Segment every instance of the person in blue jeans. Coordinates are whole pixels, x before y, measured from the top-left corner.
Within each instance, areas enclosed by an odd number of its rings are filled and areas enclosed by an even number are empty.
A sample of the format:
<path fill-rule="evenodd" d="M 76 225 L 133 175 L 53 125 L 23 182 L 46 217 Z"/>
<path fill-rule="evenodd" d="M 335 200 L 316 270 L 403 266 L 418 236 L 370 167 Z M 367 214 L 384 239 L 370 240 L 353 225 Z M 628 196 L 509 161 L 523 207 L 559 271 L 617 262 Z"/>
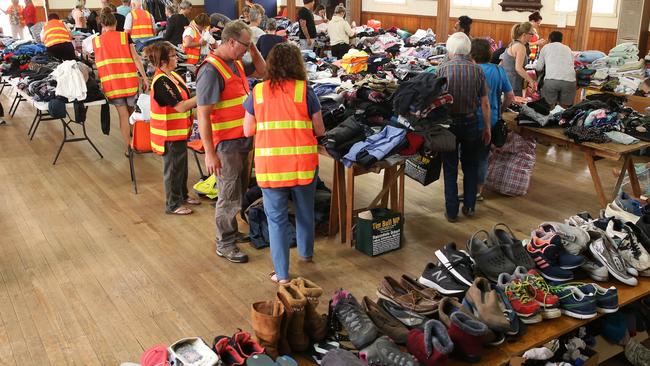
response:
<path fill-rule="evenodd" d="M 446 45 L 449 55 L 449 59 L 441 64 L 437 72 L 437 77 L 445 77 L 447 81 L 447 92 L 452 95 L 454 102 L 450 108 L 450 117 L 452 121 L 450 131 L 456 136 L 457 146 L 454 151 L 442 153 L 441 157 L 443 161 L 445 201 L 445 216 L 449 222 L 456 222 L 458 218 L 459 204 L 457 183 L 459 152 L 463 171 L 463 180 L 464 202 L 462 210 L 464 215 L 470 217 L 474 215 L 478 177 L 478 166 L 480 154 L 480 150 L 490 143 L 491 136 L 490 119 L 490 110 L 487 86 L 482 68 L 474 63 L 469 57 L 471 49 L 471 41 L 465 33 L 457 32 L 450 36 Z M 477 118 L 476 111 L 480 107 L 482 111 L 482 121 Z M 478 131 L 480 122 L 484 125 L 482 132 Z"/>
<path fill-rule="evenodd" d="M 501 116 L 503 110 L 511 104 L 514 98 L 514 94 L 509 80 L 503 68 L 490 62 L 492 55 L 490 44 L 486 39 L 478 38 L 472 39 L 471 50 L 471 57 L 483 70 L 489 91 L 488 97 L 490 106 L 490 123 L 492 129 Z M 477 200 L 483 200 L 482 192 L 486 179 L 488 167 L 488 159 L 490 151 L 489 145 L 479 151 L 478 174 Z M 476 113 L 480 122 L 483 118 L 482 109 L 478 108 Z M 484 125 L 478 123 L 479 133 L 483 131 Z"/>
<path fill-rule="evenodd" d="M 295 45 L 286 42 L 278 44 L 272 48 L 267 59 L 265 80 L 255 86 L 251 94 L 245 102 L 244 135 L 255 136 L 255 160 L 256 178 L 263 195 L 263 203 L 269 230 L 271 255 L 275 271 L 269 276 L 272 281 L 279 283 L 289 283 L 290 233 L 291 224 L 288 217 L 288 203 L 290 196 L 295 208 L 296 236 L 299 257 L 301 261 L 311 262 L 313 257 L 315 229 L 314 214 L 315 195 L 318 172 L 318 157 L 316 136 L 322 136 L 325 131 L 318 97 L 307 85 L 307 76 L 300 49 Z"/>

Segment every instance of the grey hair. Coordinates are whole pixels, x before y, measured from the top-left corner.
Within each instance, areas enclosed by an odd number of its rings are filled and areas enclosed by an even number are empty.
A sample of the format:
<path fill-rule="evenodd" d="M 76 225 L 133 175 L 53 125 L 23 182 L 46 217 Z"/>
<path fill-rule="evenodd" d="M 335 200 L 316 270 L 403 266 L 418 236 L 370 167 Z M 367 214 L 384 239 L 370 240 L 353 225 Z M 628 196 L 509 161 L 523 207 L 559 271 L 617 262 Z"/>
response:
<path fill-rule="evenodd" d="M 187 0 L 184 0 L 180 3 L 179 8 L 182 10 L 184 10 L 192 8 L 192 4 L 191 2 Z"/>
<path fill-rule="evenodd" d="M 345 14 L 346 12 L 346 10 L 344 6 L 340 4 L 338 5 L 337 5 L 334 11 L 334 14 Z"/>
<path fill-rule="evenodd" d="M 249 13 L 249 18 L 251 22 L 257 21 L 261 20 L 261 15 L 262 15 L 257 9 L 253 8 L 252 8 Z"/>
<path fill-rule="evenodd" d="M 271 18 L 269 18 L 266 23 L 266 29 L 264 30 L 271 31 L 276 31 L 277 27 L 277 22 L 275 19 Z"/>
<path fill-rule="evenodd" d="M 221 38 L 224 43 L 231 39 L 239 40 L 245 30 L 249 35 L 252 35 L 252 31 L 248 25 L 242 21 L 237 21 L 233 21 L 228 23 L 222 32 Z"/>

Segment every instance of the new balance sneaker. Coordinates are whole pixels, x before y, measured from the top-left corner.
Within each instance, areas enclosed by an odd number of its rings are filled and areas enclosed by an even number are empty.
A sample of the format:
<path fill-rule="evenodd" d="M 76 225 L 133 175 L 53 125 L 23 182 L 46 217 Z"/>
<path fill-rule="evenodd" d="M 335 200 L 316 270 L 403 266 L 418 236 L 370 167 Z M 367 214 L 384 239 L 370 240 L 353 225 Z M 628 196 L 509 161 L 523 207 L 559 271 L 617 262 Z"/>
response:
<path fill-rule="evenodd" d="M 636 236 L 631 228 L 619 220 L 613 219 L 607 223 L 606 233 L 613 239 L 613 242 L 621 256 L 626 262 L 629 265 L 638 272 L 644 271 L 650 268 L 650 256 L 643 246 L 639 242 Z"/>
<path fill-rule="evenodd" d="M 444 295 L 461 295 L 469 288 L 455 280 L 453 276 L 445 266 L 438 264 L 428 263 L 425 268 L 421 276 L 419 277 L 418 282 L 427 287 L 437 289 L 435 290 Z"/>
<path fill-rule="evenodd" d="M 535 299 L 535 290 L 530 287 L 527 282 L 522 281 L 505 272 L 499 275 L 497 283 L 497 287 L 503 291 L 507 297 L 507 299 L 514 311 L 524 324 L 531 324 L 541 322 L 542 318 L 540 314 L 540 306 Z"/>
<path fill-rule="evenodd" d="M 471 236 L 467 243 L 467 248 L 470 255 L 474 260 L 480 272 L 488 279 L 493 282 L 497 281 L 499 274 L 504 273 L 512 273 L 517 266 L 505 255 L 500 246 L 492 241 L 488 232 L 484 230 L 480 230 Z M 484 236 L 485 240 L 480 240 L 478 236 Z"/>
<path fill-rule="evenodd" d="M 543 319 L 552 319 L 562 316 L 559 307 L 559 298 L 553 294 L 549 285 L 539 273 L 535 270 L 531 270 L 526 272 L 524 267 L 518 267 L 512 276 L 525 283 L 533 289 L 534 293 L 534 299 L 540 305 L 541 314 Z"/>
<path fill-rule="evenodd" d="M 571 254 L 578 255 L 586 249 L 590 239 L 588 234 L 583 228 L 557 222 L 545 222 L 540 225 L 540 230 L 541 230 L 548 234 L 558 234 L 561 238 L 564 249 Z"/>
<path fill-rule="evenodd" d="M 598 239 L 593 241 L 589 246 L 589 249 L 596 259 L 606 267 L 608 271 L 613 277 L 627 285 L 632 286 L 636 286 L 638 282 L 637 279 L 629 275 L 626 270 L 626 265 L 624 260 L 616 250 L 607 234 L 598 229 L 597 230 L 602 233 Z"/>
<path fill-rule="evenodd" d="M 595 317 L 597 313 L 596 299 L 594 294 L 585 294 L 577 286 L 570 286 L 564 285 L 562 286 L 557 286 L 552 288 L 553 292 L 557 295 L 560 301 L 561 312 L 565 315 L 579 319 L 589 319 Z"/>
<path fill-rule="evenodd" d="M 451 242 L 440 249 L 435 251 L 435 255 L 438 259 L 440 264 L 444 265 L 459 283 L 463 283 L 469 287 L 472 283 L 474 279 L 473 263 L 470 257 L 464 252 L 458 250 L 455 243 Z"/>
<path fill-rule="evenodd" d="M 544 238 L 544 232 L 533 231 L 531 241 L 527 244 L 526 248 L 543 277 L 552 281 L 561 282 L 568 281 L 573 279 L 573 274 L 571 271 L 561 268 L 559 264 L 559 258 L 561 250 L 561 240 L 559 236 L 554 235 L 549 238 Z"/>
<path fill-rule="evenodd" d="M 588 284 L 583 284 L 577 287 L 584 293 L 587 294 L 591 294 L 595 295 L 596 301 L 597 311 L 600 313 L 613 313 L 617 311 L 619 307 L 618 302 L 618 293 L 616 287 L 612 286 L 608 288 L 602 287 L 594 283 Z"/>
<path fill-rule="evenodd" d="M 500 246 L 504 254 L 516 265 L 525 267 L 527 270 L 536 267 L 534 262 L 527 252 L 521 240 L 517 239 L 511 229 L 505 224 L 499 223 L 494 225 L 490 234 L 492 241 Z"/>

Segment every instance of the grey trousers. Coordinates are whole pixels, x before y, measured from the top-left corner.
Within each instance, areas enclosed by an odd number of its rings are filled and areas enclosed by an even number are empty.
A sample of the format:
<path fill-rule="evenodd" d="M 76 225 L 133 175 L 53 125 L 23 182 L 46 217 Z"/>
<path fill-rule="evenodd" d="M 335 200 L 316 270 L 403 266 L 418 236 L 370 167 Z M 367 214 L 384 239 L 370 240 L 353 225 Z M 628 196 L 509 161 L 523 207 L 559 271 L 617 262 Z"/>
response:
<path fill-rule="evenodd" d="M 227 152 L 217 151 L 221 164 L 221 176 L 217 178 L 218 199 L 215 208 L 216 238 L 217 249 L 224 250 L 235 246 L 238 232 L 238 225 L 236 217 L 237 213 L 241 210 L 241 203 L 245 192 L 248 186 L 249 171 L 248 162 L 249 153 L 233 152 Z"/>
<path fill-rule="evenodd" d="M 166 211 L 171 212 L 181 205 L 188 197 L 187 181 L 188 179 L 188 168 L 187 141 L 169 141 L 165 142 L 165 151 L 163 155 L 163 178 L 166 200 Z"/>

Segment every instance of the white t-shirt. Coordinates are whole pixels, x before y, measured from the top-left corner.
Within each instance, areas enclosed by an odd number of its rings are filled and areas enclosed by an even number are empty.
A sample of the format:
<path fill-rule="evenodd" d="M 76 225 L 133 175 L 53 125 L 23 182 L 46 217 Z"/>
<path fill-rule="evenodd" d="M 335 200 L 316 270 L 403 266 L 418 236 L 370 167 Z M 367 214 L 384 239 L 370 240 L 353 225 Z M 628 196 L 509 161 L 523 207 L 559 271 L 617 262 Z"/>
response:
<path fill-rule="evenodd" d="M 254 43 L 252 44 L 256 44 L 259 38 L 260 37 L 266 33 L 260 28 L 256 26 L 251 26 L 250 28 L 252 32 L 251 41 Z"/>
<path fill-rule="evenodd" d="M 207 44 L 201 47 L 201 55 L 207 55 L 209 52 L 209 45 L 217 43 L 216 42 L 216 41 L 212 36 L 208 30 L 204 30 L 202 33 L 202 40 L 206 40 Z M 182 35 L 183 40 L 186 36 L 189 36 L 194 40 L 194 38 L 196 34 L 195 29 L 191 27 L 186 27 Z"/>
<path fill-rule="evenodd" d="M 544 46 L 539 53 L 535 68 L 540 71 L 546 66 L 545 76 L 545 80 L 560 80 L 574 82 L 576 79 L 574 65 L 574 60 L 572 52 L 570 48 L 560 42 L 552 42 Z"/>

